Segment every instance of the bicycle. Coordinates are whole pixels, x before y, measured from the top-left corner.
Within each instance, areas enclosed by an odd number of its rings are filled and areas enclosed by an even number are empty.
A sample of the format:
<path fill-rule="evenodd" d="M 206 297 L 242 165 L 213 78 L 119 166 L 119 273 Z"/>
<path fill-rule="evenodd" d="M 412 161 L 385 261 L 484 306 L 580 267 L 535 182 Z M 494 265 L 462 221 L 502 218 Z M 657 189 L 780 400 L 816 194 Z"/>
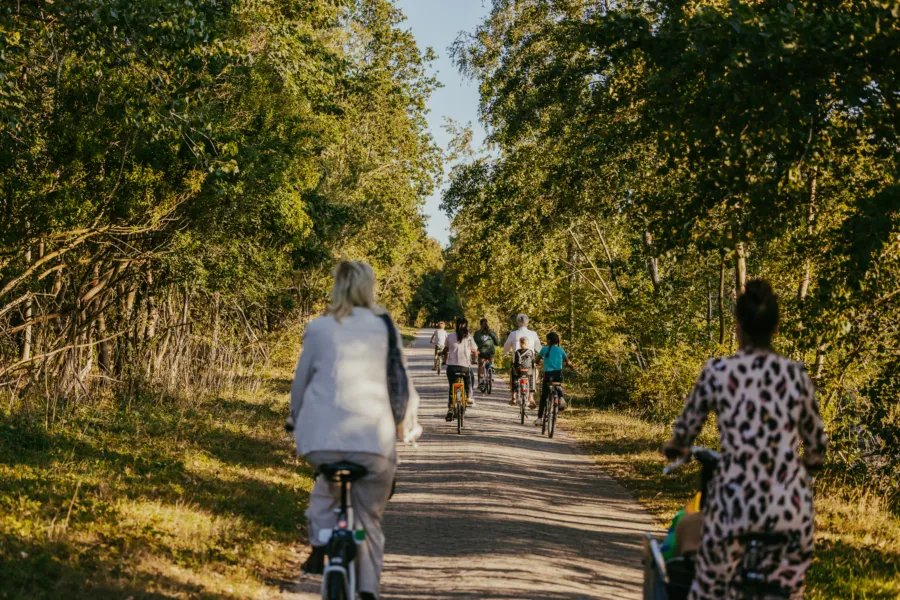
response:
<path fill-rule="evenodd" d="M 492 392 L 492 385 L 494 374 L 494 368 L 493 361 L 488 359 L 484 362 L 482 366 L 484 374 L 484 380 L 479 386 L 479 392 L 490 395 Z"/>
<path fill-rule="evenodd" d="M 544 410 L 542 425 L 542 435 L 546 433 L 549 438 L 553 438 L 554 433 L 561 402 L 563 398 L 562 386 L 562 382 L 556 382 L 550 381 L 550 396 Z"/>
<path fill-rule="evenodd" d="M 454 417 L 457 423 L 457 433 L 461 434 L 464 423 L 464 418 L 468 401 L 465 389 L 464 377 L 469 377 L 469 374 L 460 374 L 456 375 L 456 380 L 452 388 L 453 409 Z"/>
<path fill-rule="evenodd" d="M 528 402 L 530 387 L 530 383 L 528 371 L 529 370 L 520 368 L 519 373 L 518 385 L 516 389 L 520 411 L 520 421 L 524 426 L 525 422 L 526 407 Z"/>
<path fill-rule="evenodd" d="M 365 541 L 365 529 L 355 529 L 353 508 L 348 501 L 351 483 L 358 481 L 368 474 L 367 469 L 360 465 L 346 461 L 322 465 L 318 468 L 320 475 L 341 485 L 340 505 L 335 511 L 337 523 L 333 530 L 323 530 L 319 532 L 319 541 L 325 545 L 328 559 L 322 575 L 321 596 L 322 600 L 356 600 L 357 573 L 354 562 L 357 554 L 357 547 Z"/>
<path fill-rule="evenodd" d="M 773 600 L 790 598 L 790 593 L 775 582 L 769 582 L 766 574 L 763 570 L 763 558 L 775 548 L 782 547 L 789 542 L 788 534 L 772 531 L 751 532 L 740 536 L 738 540 L 745 548 L 743 559 L 732 584 L 731 593 L 742 600 Z M 649 550 L 649 559 L 646 564 L 644 583 L 644 600 L 682 600 L 687 598 L 694 576 L 694 564 L 692 555 L 679 556 L 667 561 L 663 557 L 659 541 L 650 534 L 646 534 Z M 697 460 L 701 464 L 704 481 L 711 481 L 721 458 L 717 452 L 701 447 L 692 447 L 687 457 L 682 457 L 664 468 L 664 474 L 669 474 L 693 460 Z M 703 488 L 702 493 L 706 494 L 707 490 Z"/>
<path fill-rule="evenodd" d="M 436 345 L 435 347 L 434 364 L 433 369 L 439 376 L 443 360 L 443 356 L 444 346 L 440 345 Z"/>

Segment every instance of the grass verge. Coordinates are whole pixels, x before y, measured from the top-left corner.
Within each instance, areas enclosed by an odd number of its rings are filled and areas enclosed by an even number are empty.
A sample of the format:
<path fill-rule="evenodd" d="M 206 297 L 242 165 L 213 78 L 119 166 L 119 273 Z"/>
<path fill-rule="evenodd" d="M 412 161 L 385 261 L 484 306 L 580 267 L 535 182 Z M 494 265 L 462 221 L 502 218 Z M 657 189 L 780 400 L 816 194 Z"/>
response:
<path fill-rule="evenodd" d="M 418 332 L 418 328 L 407 326 L 401 326 L 400 329 L 401 334 L 405 347 L 410 347 L 416 339 Z"/>
<path fill-rule="evenodd" d="M 266 388 L 252 395 L 183 402 L 145 402 L 126 407 L 110 401 L 77 410 L 66 422 L 49 429 L 20 419 L 0 421 L 0 594 L 0 598 L 139 599 L 271 598 L 279 596 L 280 585 L 292 577 L 299 560 L 298 542 L 306 535 L 303 513 L 312 483 L 312 473 L 296 456 L 292 444 L 282 430 L 289 380 L 273 378 Z"/>
<path fill-rule="evenodd" d="M 862 490 L 854 489 L 819 478 L 816 501 L 818 532 L 815 562 L 808 576 L 807 600 L 894 600 L 900 597 L 900 519 L 890 513 L 882 500 Z M 615 411 L 591 408 L 572 408 L 567 413 L 566 426 L 590 452 L 601 467 L 617 479 L 660 520 L 661 530 L 681 506 L 697 491 L 697 468 L 666 476 L 661 473 L 665 462 L 657 451 L 670 432 L 668 427 Z M 712 428 L 708 428 L 697 442 L 703 445 L 714 445 L 716 438 Z"/>

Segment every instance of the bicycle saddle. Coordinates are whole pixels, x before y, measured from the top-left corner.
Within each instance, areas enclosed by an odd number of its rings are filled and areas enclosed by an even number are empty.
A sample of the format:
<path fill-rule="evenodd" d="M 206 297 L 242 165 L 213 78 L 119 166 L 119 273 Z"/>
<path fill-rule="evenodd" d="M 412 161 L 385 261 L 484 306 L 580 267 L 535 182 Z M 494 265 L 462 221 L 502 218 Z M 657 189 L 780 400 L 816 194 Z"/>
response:
<path fill-rule="evenodd" d="M 757 543 L 764 546 L 777 546 L 786 544 L 790 538 L 784 533 L 767 531 L 769 532 L 753 532 L 742 535 L 738 538 L 739 542 L 744 545 L 748 545 L 753 543 Z"/>
<path fill-rule="evenodd" d="M 331 481 L 337 481 L 354 482 L 364 477 L 368 474 L 368 470 L 363 466 L 347 461 L 325 464 L 319 466 L 319 472 Z"/>

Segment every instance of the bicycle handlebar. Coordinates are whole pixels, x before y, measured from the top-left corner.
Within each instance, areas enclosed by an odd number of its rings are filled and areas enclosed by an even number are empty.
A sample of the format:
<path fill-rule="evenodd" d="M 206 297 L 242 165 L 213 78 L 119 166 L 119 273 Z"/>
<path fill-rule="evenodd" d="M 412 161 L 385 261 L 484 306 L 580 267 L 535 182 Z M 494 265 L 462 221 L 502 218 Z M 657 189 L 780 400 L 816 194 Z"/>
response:
<path fill-rule="evenodd" d="M 695 459 L 704 464 L 718 463 L 720 459 L 719 453 L 710 449 L 699 446 L 693 446 L 688 450 L 688 454 L 685 457 L 682 450 L 675 448 L 667 448 L 664 452 L 669 459 L 677 458 L 663 469 L 663 474 L 667 475 L 672 473 Z"/>

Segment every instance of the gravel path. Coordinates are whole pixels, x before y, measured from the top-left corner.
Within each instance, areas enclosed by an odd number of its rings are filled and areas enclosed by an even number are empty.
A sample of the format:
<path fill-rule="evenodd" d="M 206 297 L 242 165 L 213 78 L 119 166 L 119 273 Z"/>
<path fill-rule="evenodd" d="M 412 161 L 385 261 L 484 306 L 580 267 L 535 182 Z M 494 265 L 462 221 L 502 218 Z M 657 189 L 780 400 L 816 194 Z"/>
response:
<path fill-rule="evenodd" d="M 418 448 L 402 448 L 398 489 L 386 516 L 387 555 L 383 583 L 383 599 L 514 599 L 521 600 L 604 599 L 641 599 L 641 532 L 656 530 L 652 519 L 624 489 L 598 469 L 589 456 L 580 453 L 572 439 L 560 430 L 552 441 L 531 424 L 537 412 L 531 412 L 525 426 L 519 425 L 517 409 L 508 406 L 508 386 L 498 381 L 491 397 L 476 396 L 477 405 L 467 413 L 463 435 L 457 435 L 455 424 L 445 423 L 447 380 L 431 371 L 432 351 L 428 344 L 432 330 L 422 330 L 408 353 L 416 387 L 423 399 L 419 417 L 425 431 Z M 312 598 L 310 582 L 301 582 L 300 598 Z"/>

